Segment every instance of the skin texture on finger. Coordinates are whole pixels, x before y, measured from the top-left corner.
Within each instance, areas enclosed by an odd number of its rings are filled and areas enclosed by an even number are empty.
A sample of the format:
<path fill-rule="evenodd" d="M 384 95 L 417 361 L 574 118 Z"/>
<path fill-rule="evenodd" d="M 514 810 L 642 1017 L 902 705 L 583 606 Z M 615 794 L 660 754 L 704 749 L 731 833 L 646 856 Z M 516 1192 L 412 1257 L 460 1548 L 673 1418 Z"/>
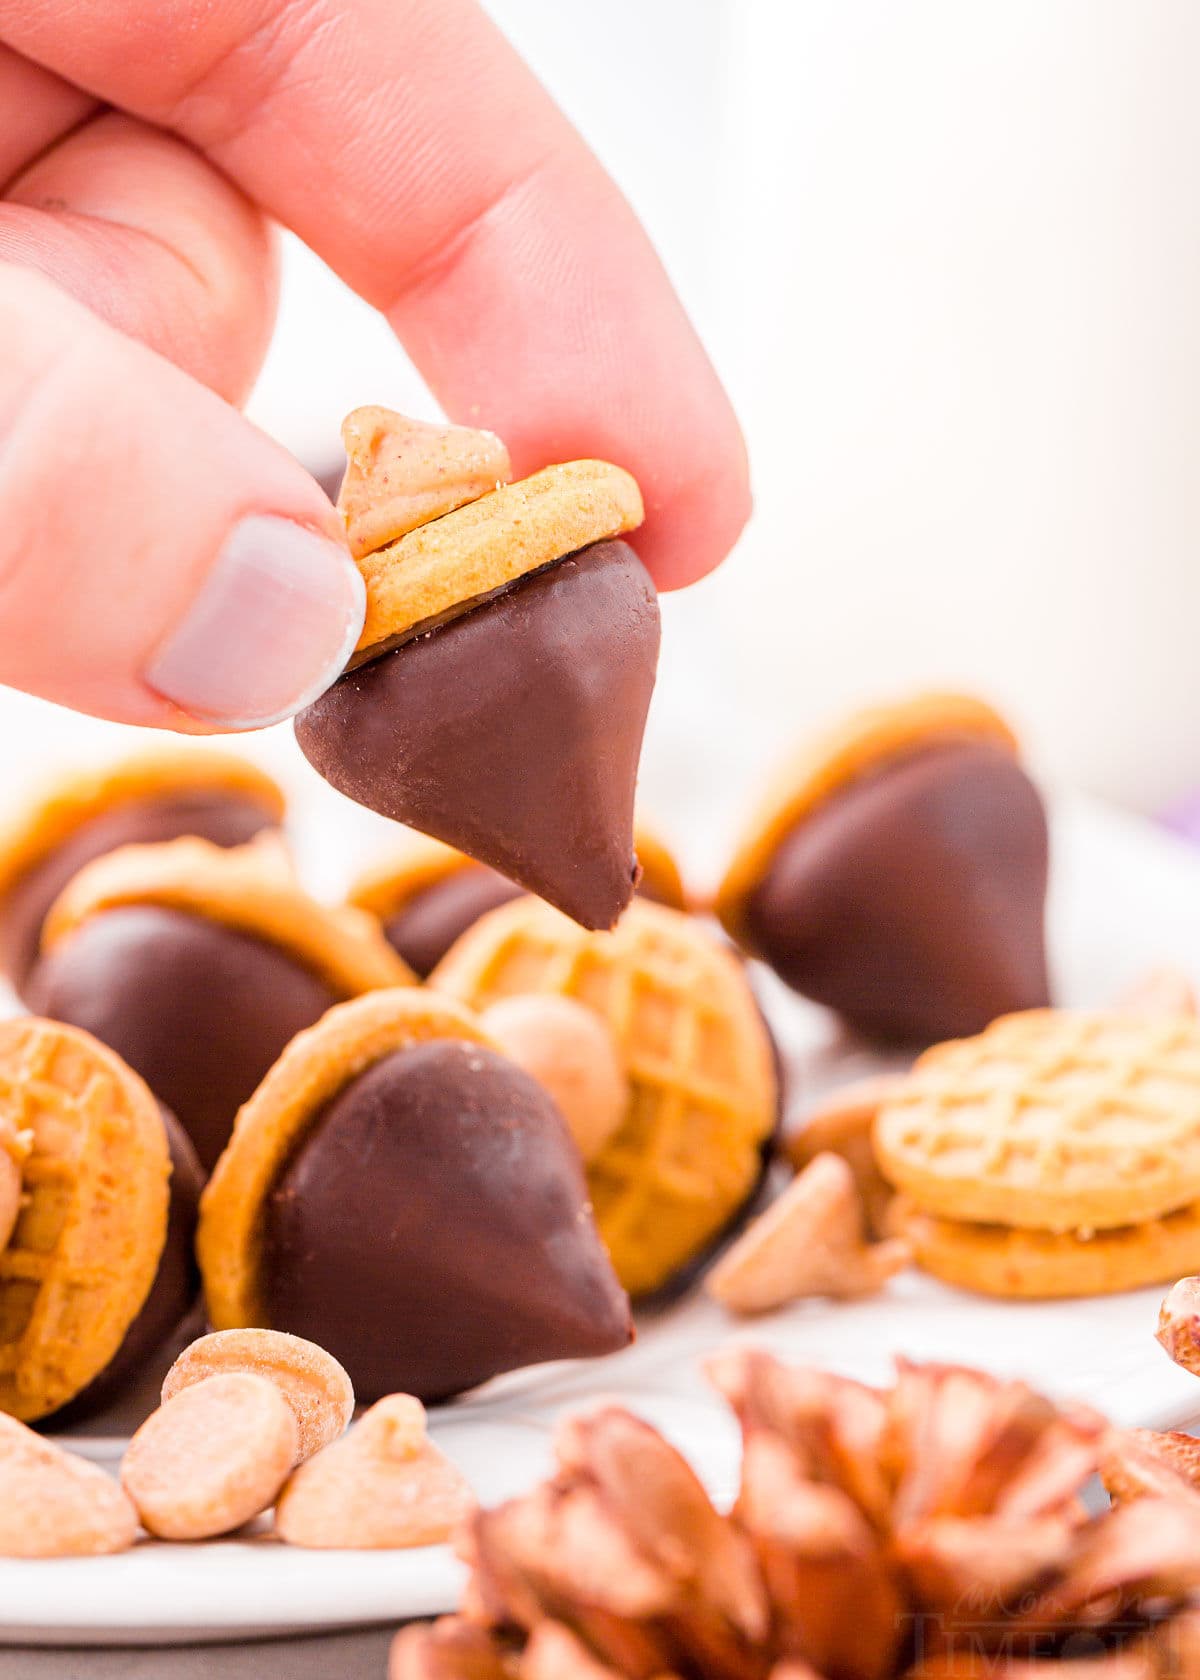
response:
<path fill-rule="evenodd" d="M 506 439 L 518 472 L 573 455 L 606 455 L 634 471 L 646 496 L 648 519 L 637 545 L 662 587 L 690 582 L 721 560 L 748 515 L 749 493 L 741 436 L 724 393 L 632 210 L 533 76 L 473 0 L 299 0 L 73 0 L 70 30 L 63 29 L 59 0 L 0 0 L 0 37 L 94 92 L 188 137 L 388 315 L 451 417 L 496 430 Z"/>
<path fill-rule="evenodd" d="M 123 114 L 106 111 L 48 148 L 11 184 L 0 208 L 0 261 L 22 263 L 45 274 L 117 328 L 164 355 L 229 400 L 240 403 L 247 396 L 269 343 L 277 292 L 276 245 L 264 217 L 233 184 L 184 141 Z"/>
<path fill-rule="evenodd" d="M 0 150 L 0 194 L 12 178 L 45 150 L 86 119 L 97 108 L 95 99 L 0 43 Z"/>
<path fill-rule="evenodd" d="M 194 730 L 196 717 L 263 722 L 274 702 L 250 718 L 246 695 L 258 700 L 264 672 L 286 686 L 291 668 L 279 677 L 280 648 L 299 665 L 295 698 L 284 686 L 278 706 L 304 703 L 298 688 L 319 675 L 331 682 L 361 626 L 363 612 L 344 596 L 346 577 L 362 593 L 336 513 L 303 468 L 216 396 L 29 269 L 0 264 L 0 317 L 6 325 L 0 384 L 0 682 L 118 721 Z M 308 646 L 296 642 L 292 617 L 313 632 Z M 187 692 L 187 712 L 170 702 Z M 204 698 L 194 712 L 190 695 Z"/>

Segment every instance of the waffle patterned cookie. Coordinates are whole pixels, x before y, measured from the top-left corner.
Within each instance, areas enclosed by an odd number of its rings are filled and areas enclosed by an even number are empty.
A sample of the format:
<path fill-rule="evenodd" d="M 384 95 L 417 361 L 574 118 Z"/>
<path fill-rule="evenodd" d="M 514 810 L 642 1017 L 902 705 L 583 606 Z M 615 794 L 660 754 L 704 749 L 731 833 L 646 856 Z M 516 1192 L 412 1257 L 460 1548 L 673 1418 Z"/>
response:
<path fill-rule="evenodd" d="M 31 1150 L 22 1165 L 24 1200 L 11 1241 L 0 1255 L 0 1409 L 27 1422 L 47 1415 L 69 1401 L 110 1363 L 153 1284 L 166 1235 L 170 1165 L 166 1136 L 157 1105 L 145 1083 L 116 1056 L 80 1029 L 28 1018 L 0 1024 L 0 1111 L 28 1140 Z"/>
<path fill-rule="evenodd" d="M 941 1219 L 920 1212 L 901 1199 L 891 1215 L 890 1227 L 910 1245 L 917 1263 L 927 1272 L 957 1287 L 1004 1298 L 1043 1299 L 1110 1294 L 1164 1282 L 1200 1268 L 1200 1204 L 1193 1204 L 1158 1219 L 1083 1236 L 1072 1232 L 1038 1231 Z"/>
<path fill-rule="evenodd" d="M 1002 1018 L 977 1037 L 936 1046 L 919 1059 L 909 1080 L 878 1115 L 874 1136 L 877 1158 L 886 1177 L 924 1212 L 943 1217 L 1056 1232 L 1108 1229 L 1154 1219 L 1200 1199 L 1200 1027 L 1193 1019 L 1039 1010 Z"/>
<path fill-rule="evenodd" d="M 776 1080 L 767 1032 L 739 962 L 695 921 L 661 906 L 635 900 L 612 933 L 588 933 L 536 899 L 522 899 L 489 913 L 463 936 L 431 976 L 430 985 L 480 1009 L 517 993 L 547 993 L 568 996 L 596 1010 L 608 1024 L 626 1067 L 632 1094 L 624 1123 L 587 1169 L 596 1219 L 621 1281 L 632 1294 L 655 1290 L 707 1246 L 750 1194 L 760 1173 L 761 1149 L 775 1122 Z"/>

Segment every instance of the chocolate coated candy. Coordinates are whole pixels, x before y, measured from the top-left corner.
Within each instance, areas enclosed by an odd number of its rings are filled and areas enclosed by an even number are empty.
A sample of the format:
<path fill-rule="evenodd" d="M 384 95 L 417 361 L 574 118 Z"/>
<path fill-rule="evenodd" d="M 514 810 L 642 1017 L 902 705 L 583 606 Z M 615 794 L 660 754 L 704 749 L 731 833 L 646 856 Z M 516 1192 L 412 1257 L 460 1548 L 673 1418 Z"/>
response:
<path fill-rule="evenodd" d="M 506 1059 L 477 1045 L 440 1040 L 395 1052 L 353 1079 L 319 1117 L 273 1188 L 264 1209 L 263 1291 L 271 1326 L 318 1341 L 346 1366 L 361 1401 L 401 1390 L 431 1402 L 469 1388 L 502 1371 L 549 1359 L 603 1354 L 625 1345 L 632 1335 L 628 1303 L 592 1223 L 582 1167 L 557 1110 L 543 1088 Z"/>
<path fill-rule="evenodd" d="M 29 1001 L 35 1012 L 88 1030 L 123 1057 L 179 1119 L 206 1170 L 210 1171 L 229 1136 L 235 1116 L 292 1036 L 313 1023 L 340 998 L 283 948 L 210 919 L 148 904 L 112 909 L 93 916 L 42 958 L 30 978 Z"/>
<path fill-rule="evenodd" d="M 128 1384 L 136 1381 L 145 1363 L 178 1327 L 196 1304 L 201 1286 L 194 1250 L 199 1201 L 205 1179 L 193 1148 L 174 1116 L 159 1104 L 166 1128 L 172 1168 L 167 1231 L 154 1283 L 137 1317 L 133 1320 L 113 1360 L 70 1403 L 45 1421 L 57 1429 L 81 1422 L 114 1402 Z"/>
<path fill-rule="evenodd" d="M 339 790 L 371 809 L 443 840 L 543 897 L 589 928 L 611 928 L 633 894 L 633 801 L 637 767 L 659 648 L 659 613 L 654 587 L 634 551 L 622 541 L 598 543 L 533 575 L 462 616 L 348 673 L 295 720 L 297 740 L 313 766 Z"/>
<path fill-rule="evenodd" d="M 1047 822 L 1038 792 L 1010 753 L 993 744 L 936 745 L 885 765 L 840 790 L 800 821 L 779 847 L 765 876 L 747 903 L 747 925 L 754 947 L 794 989 L 836 1010 L 864 1032 L 895 1040 L 928 1041 L 977 1033 L 999 1014 L 1045 1005 L 1049 995 L 1044 943 L 1044 908 L 1048 859 Z"/>
<path fill-rule="evenodd" d="M 44 917 L 65 886 L 86 864 L 124 845 L 158 843 L 185 836 L 196 836 L 226 848 L 244 844 L 264 829 L 276 826 L 273 814 L 249 796 L 207 790 L 120 802 L 92 817 L 18 880 L 0 908 L 0 964 L 21 993 L 36 962 Z"/>

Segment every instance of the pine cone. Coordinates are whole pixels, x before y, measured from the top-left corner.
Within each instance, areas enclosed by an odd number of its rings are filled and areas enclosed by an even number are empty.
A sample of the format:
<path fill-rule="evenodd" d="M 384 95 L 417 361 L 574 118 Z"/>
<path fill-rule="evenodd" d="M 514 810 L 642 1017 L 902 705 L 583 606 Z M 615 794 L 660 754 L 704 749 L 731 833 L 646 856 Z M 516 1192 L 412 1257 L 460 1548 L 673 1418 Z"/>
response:
<path fill-rule="evenodd" d="M 742 1350 L 712 1360 L 708 1374 L 737 1416 L 743 1432 L 742 1482 L 732 1512 L 720 1515 L 685 1461 L 649 1426 L 616 1407 L 568 1422 L 558 1431 L 556 1474 L 531 1494 L 473 1517 L 460 1545 L 472 1573 L 462 1613 L 428 1628 L 406 1628 L 393 1647 L 392 1680 L 883 1680 L 1035 1680 L 1069 1659 L 1071 1680 L 1200 1680 L 1200 1455 L 1175 1438 L 1112 1430 L 1089 1408 L 1060 1408 L 1022 1384 L 955 1367 L 900 1363 L 894 1386 L 884 1391 L 826 1373 L 788 1369 L 769 1356 Z M 1094 1516 L 1081 1503 L 1081 1489 L 1102 1463 L 1118 1504 Z"/>

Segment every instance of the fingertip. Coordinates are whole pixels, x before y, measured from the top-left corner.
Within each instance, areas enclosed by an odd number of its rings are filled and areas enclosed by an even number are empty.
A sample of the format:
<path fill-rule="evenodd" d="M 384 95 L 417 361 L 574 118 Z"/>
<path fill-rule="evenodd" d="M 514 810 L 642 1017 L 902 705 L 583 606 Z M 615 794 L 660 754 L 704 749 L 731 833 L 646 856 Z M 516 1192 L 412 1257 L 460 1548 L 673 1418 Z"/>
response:
<path fill-rule="evenodd" d="M 170 363 L 120 335 L 41 276 L 0 265 L 0 315 L 13 326 L 0 379 L 0 664 L 0 680 L 71 707 L 120 721 L 196 732 L 261 727 L 295 711 L 336 679 L 361 630 L 365 591 L 334 508 L 299 464 L 229 406 Z"/>
<path fill-rule="evenodd" d="M 632 540 L 661 593 L 684 588 L 699 581 L 720 566 L 734 548 L 754 510 L 746 452 L 742 436 L 731 416 L 730 432 L 697 465 L 695 475 L 676 487 L 656 505 L 648 501 L 646 522 Z"/>
<path fill-rule="evenodd" d="M 240 519 L 232 528 L 185 613 L 154 652 L 143 674 L 147 687 L 200 723 L 231 731 L 262 728 L 290 717 L 325 691 L 343 671 L 361 633 L 366 605 L 363 577 L 343 546 L 293 521 L 266 514 L 251 514 Z"/>

